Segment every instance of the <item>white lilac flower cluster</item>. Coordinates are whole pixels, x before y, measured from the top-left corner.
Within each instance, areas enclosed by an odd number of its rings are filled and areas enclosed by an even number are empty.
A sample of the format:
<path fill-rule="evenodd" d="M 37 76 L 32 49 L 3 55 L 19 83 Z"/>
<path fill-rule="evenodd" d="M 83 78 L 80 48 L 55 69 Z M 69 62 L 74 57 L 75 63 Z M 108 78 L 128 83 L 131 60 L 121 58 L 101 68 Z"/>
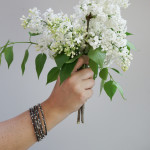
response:
<path fill-rule="evenodd" d="M 51 56 L 56 55 L 63 52 L 68 56 L 72 58 L 80 53 L 87 45 L 91 46 L 94 50 L 101 47 L 102 51 L 106 51 L 106 57 L 104 63 L 105 67 L 109 66 L 113 63 L 118 64 L 125 72 L 129 67 L 132 59 L 132 55 L 127 47 L 127 42 L 126 35 L 127 29 L 126 20 L 123 19 L 121 15 L 121 8 L 127 8 L 129 4 L 128 0 L 82 0 L 75 8 L 75 13 L 69 16 L 62 13 L 54 14 L 53 10 L 49 9 L 43 14 L 36 8 L 29 10 L 29 14 L 28 17 L 23 16 L 21 19 L 22 21 L 22 25 L 24 28 L 28 28 L 31 33 L 36 33 L 41 35 L 37 42 L 37 49 L 43 52 L 48 52 Z M 87 16 L 91 16 L 90 20 L 88 30 L 87 29 Z"/>

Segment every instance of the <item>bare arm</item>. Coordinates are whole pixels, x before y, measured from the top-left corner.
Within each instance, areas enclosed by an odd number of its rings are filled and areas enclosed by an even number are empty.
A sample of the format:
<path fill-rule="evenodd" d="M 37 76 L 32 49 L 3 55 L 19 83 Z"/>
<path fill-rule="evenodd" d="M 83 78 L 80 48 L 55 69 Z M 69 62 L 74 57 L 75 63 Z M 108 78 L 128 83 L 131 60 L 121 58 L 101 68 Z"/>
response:
<path fill-rule="evenodd" d="M 74 112 L 78 110 L 87 100 L 89 98 L 92 96 L 92 89 L 90 89 L 94 86 L 93 73 L 91 69 L 86 69 L 76 72 L 83 64 L 88 64 L 88 58 L 84 56 L 79 59 L 72 73 L 71 77 L 64 81 L 64 82 L 60 87 L 60 81 L 59 77 L 58 79 L 55 86 L 53 91 L 50 97 L 41 104 L 44 112 L 45 120 L 46 118 L 47 130 L 49 131 L 68 116 L 69 115 Z M 0 148 L 4 150 L 25 150 L 27 149 L 34 144 L 37 140 L 35 135 L 34 130 L 30 116 L 29 110 L 27 110 L 27 111 L 14 118 L 11 119 L 0 123 Z"/>

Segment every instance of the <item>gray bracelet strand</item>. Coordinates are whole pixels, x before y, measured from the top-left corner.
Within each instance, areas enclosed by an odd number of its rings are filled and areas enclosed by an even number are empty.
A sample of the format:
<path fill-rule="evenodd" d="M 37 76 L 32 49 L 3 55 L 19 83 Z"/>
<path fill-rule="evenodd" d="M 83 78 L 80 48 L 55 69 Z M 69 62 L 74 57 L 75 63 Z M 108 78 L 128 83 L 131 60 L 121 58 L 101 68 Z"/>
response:
<path fill-rule="evenodd" d="M 30 115 L 32 122 L 32 126 L 33 124 L 35 134 L 37 139 L 37 141 L 39 141 L 39 137 L 36 124 L 35 119 L 34 109 L 32 108 L 28 109 L 30 110 Z"/>
<path fill-rule="evenodd" d="M 39 140 L 41 140 L 45 137 L 42 125 L 39 113 L 38 106 L 34 106 L 34 108 L 36 115 L 37 128 L 39 136 Z"/>
<path fill-rule="evenodd" d="M 41 104 L 37 104 L 39 105 L 36 105 L 28 110 L 30 110 L 30 116 L 32 121 L 32 125 L 33 125 L 36 137 L 38 142 L 42 140 L 47 134 L 47 130 L 46 123 L 42 107 L 41 108 Z M 45 128 L 45 133 L 43 129 L 42 120 Z M 39 110 L 41 113 L 41 118 L 40 115 Z"/>
<path fill-rule="evenodd" d="M 40 110 L 42 115 L 42 119 L 44 123 L 45 131 L 45 135 L 47 135 L 47 130 L 46 123 L 43 110 L 41 104 L 38 104 L 38 106 Z"/>

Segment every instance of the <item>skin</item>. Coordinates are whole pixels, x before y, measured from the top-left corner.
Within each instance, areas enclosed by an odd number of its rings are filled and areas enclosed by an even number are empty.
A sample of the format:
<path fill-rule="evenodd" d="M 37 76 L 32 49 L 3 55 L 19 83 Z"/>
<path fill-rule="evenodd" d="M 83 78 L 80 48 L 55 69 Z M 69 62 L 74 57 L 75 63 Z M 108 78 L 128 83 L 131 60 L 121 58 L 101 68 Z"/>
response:
<path fill-rule="evenodd" d="M 60 87 L 60 78 L 58 77 L 57 81 L 53 90 L 49 98 L 42 103 L 41 103 L 43 110 L 47 126 L 47 130 L 49 131 L 53 128 L 68 116 L 74 112 L 75 112 L 91 97 L 93 93 L 92 89 L 95 83 L 93 79 L 93 71 L 89 68 L 84 69 L 79 71 L 76 71 L 84 64 L 88 64 L 89 60 L 87 56 L 84 56 L 80 57 L 70 77 L 63 82 Z M 9 120 L 0 123 L 0 149 L 5 150 L 25 150 L 27 149 L 37 142 L 32 123 L 30 116 L 29 109 L 21 114 Z"/>

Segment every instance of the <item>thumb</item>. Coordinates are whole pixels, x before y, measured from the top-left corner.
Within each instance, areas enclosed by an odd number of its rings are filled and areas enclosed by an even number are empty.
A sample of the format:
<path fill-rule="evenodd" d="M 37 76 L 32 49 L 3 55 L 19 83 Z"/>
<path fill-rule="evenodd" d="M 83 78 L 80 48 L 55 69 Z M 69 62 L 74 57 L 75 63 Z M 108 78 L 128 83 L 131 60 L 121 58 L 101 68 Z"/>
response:
<path fill-rule="evenodd" d="M 79 69 L 85 64 L 89 64 L 89 57 L 86 55 L 84 55 L 79 58 L 77 63 L 74 68 L 72 72 L 73 73 L 77 71 L 79 70 L 77 69 Z"/>

